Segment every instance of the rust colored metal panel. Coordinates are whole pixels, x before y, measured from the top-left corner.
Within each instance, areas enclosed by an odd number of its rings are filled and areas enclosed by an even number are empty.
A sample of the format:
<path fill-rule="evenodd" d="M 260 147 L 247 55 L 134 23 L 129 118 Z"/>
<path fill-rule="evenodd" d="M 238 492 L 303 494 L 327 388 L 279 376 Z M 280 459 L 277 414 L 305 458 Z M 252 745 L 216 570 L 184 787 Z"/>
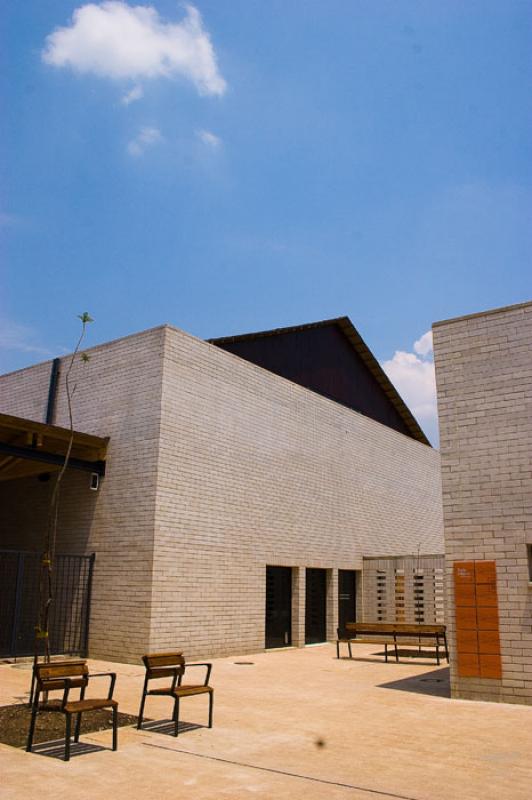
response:
<path fill-rule="evenodd" d="M 459 654 L 474 654 L 479 652 L 479 645 L 477 631 L 475 630 L 457 630 L 456 635 L 457 651 L 458 649 Z M 492 651 L 484 651 L 488 653 Z"/>
<path fill-rule="evenodd" d="M 479 656 L 476 654 L 472 654 L 458 653 L 458 672 L 460 677 L 480 677 L 480 673 Z"/>
<path fill-rule="evenodd" d="M 499 632 L 496 630 L 478 630 L 478 644 L 480 654 L 500 655 L 500 645 Z"/>
<path fill-rule="evenodd" d="M 494 561 L 477 561 L 475 564 L 475 580 L 477 584 L 483 584 L 487 583 L 496 585 L 496 565 Z"/>
<path fill-rule="evenodd" d="M 496 581 L 496 565 L 494 561 L 470 561 L 466 562 L 455 562 L 454 567 L 456 642 L 458 677 L 477 677 L 497 679 L 502 678 L 498 616 L 498 605 Z"/>
<path fill-rule="evenodd" d="M 476 631 L 478 627 L 475 607 L 457 607 L 455 612 L 456 614 L 456 626 L 457 630 L 472 630 Z"/>
<path fill-rule="evenodd" d="M 482 607 L 491 607 L 498 608 L 498 603 L 496 585 L 490 583 L 476 584 L 476 598 L 477 606 Z"/>
<path fill-rule="evenodd" d="M 485 678 L 498 679 L 502 678 L 502 671 L 500 654 L 494 655 L 482 654 L 479 656 L 480 668 L 480 677 Z"/>
<path fill-rule="evenodd" d="M 476 606 L 476 599 L 475 584 L 471 582 L 472 583 L 459 583 L 455 585 L 455 605 L 460 607 L 467 606 Z"/>
<path fill-rule="evenodd" d="M 475 582 L 475 562 L 472 561 L 454 562 L 454 577 L 455 587 L 461 584 L 471 584 Z"/>
<path fill-rule="evenodd" d="M 492 631 L 498 631 L 499 626 L 498 619 L 498 611 L 497 607 L 491 606 L 492 607 L 477 607 L 477 622 L 479 630 Z"/>

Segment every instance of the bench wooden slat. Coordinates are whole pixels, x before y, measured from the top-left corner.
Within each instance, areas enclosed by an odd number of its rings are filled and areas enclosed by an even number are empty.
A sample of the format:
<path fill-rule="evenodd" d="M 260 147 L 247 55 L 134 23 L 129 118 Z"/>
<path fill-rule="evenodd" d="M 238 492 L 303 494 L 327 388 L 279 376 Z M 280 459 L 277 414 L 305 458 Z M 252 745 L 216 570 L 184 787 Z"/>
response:
<path fill-rule="evenodd" d="M 147 654 L 142 657 L 144 663 L 147 668 L 152 670 L 156 668 L 168 666 L 182 666 L 184 663 L 184 659 L 182 655 L 182 651 Z"/>
<path fill-rule="evenodd" d="M 387 638 L 363 638 L 358 636 L 355 638 L 345 639 L 341 639 L 338 641 L 348 642 L 374 644 L 393 644 L 395 643 L 394 639 L 389 637 Z"/>
<path fill-rule="evenodd" d="M 63 678 L 85 676 L 88 674 L 88 667 L 85 661 L 72 661 L 70 662 L 54 662 L 43 664 L 38 664 L 35 668 L 37 680 L 41 681 L 56 680 Z"/>

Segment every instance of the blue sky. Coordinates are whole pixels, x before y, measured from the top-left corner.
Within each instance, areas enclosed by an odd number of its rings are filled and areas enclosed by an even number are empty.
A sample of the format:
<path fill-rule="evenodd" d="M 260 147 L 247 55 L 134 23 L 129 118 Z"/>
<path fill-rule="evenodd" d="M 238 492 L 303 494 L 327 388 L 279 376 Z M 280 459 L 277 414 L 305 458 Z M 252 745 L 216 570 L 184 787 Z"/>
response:
<path fill-rule="evenodd" d="M 200 0 L 190 7 L 166 0 L 135 4 L 26 0 L 3 8 L 0 232 L 3 288 L 0 300 L 0 372 L 8 371 L 70 350 L 78 333 L 76 314 L 87 309 L 95 319 L 87 339 L 91 345 L 168 321 L 202 338 L 302 323 L 347 314 L 388 371 L 430 435 L 436 440 L 430 343 L 425 335 L 432 321 L 531 299 L 531 114 L 530 107 L 532 18 L 530 2 L 358 0 Z"/>

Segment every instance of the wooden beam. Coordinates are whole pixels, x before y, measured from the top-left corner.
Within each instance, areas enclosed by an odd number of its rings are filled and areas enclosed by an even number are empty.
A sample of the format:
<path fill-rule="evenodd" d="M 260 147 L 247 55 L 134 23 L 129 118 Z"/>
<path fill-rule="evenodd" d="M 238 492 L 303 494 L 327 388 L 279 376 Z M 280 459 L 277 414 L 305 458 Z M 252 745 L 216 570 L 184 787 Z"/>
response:
<path fill-rule="evenodd" d="M 26 459 L 30 461 L 62 466 L 64 462 L 64 456 L 59 454 L 34 449 L 15 446 L 0 442 L 0 453 L 4 453 L 19 458 Z M 98 473 L 102 478 L 105 474 L 105 461 L 100 460 L 92 461 L 71 457 L 69 460 L 69 468 L 90 472 Z"/>
<path fill-rule="evenodd" d="M 0 414 L 0 429 L 5 428 L 18 431 L 19 433 L 26 432 L 65 441 L 69 441 L 71 432 L 68 428 L 42 423 L 5 414 Z M 109 441 L 109 437 L 101 437 L 76 431 L 74 431 L 76 444 L 99 449 L 105 449 Z"/>

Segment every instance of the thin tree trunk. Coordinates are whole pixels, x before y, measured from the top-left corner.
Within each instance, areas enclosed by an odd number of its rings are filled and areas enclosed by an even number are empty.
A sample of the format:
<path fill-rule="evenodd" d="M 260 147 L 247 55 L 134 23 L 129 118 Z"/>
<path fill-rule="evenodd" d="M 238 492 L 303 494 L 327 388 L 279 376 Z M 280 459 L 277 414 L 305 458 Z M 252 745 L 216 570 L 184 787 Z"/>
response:
<path fill-rule="evenodd" d="M 54 483 L 48 510 L 44 552 L 41 560 L 39 590 L 39 611 L 37 624 L 35 630 L 34 665 L 38 663 L 42 641 L 44 645 L 44 658 L 46 663 L 50 661 L 50 638 L 49 634 L 50 612 L 54 598 L 52 585 L 57 535 L 59 506 L 61 483 L 69 463 L 74 440 L 74 433 L 72 400 L 76 389 L 76 384 L 71 388 L 70 381 L 71 372 L 86 331 L 86 325 L 92 320 L 86 311 L 80 318 L 82 323 L 82 330 L 73 353 L 70 359 L 65 378 L 66 395 L 69 420 L 70 435 L 67 448 L 62 466 Z M 33 696 L 33 680 L 30 696 L 30 703 Z M 85 362 L 89 357 L 82 354 L 82 358 Z"/>

